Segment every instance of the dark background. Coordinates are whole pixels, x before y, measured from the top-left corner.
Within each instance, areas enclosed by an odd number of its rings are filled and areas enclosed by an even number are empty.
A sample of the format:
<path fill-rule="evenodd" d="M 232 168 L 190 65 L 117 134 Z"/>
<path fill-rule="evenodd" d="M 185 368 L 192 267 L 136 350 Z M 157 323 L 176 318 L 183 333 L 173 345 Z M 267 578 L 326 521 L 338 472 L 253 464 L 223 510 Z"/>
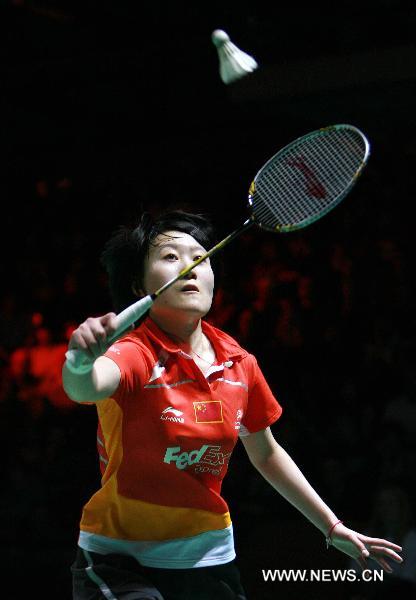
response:
<path fill-rule="evenodd" d="M 98 255 L 111 231 L 146 210 L 154 211 L 176 204 L 211 215 L 221 239 L 245 219 L 247 189 L 258 168 L 278 149 L 296 137 L 321 126 L 346 122 L 363 129 L 372 144 L 372 156 L 360 182 L 345 201 L 322 221 L 299 233 L 277 236 L 254 229 L 227 249 L 211 321 L 227 330 L 256 355 L 285 413 L 273 431 L 332 509 L 349 525 L 366 531 L 377 520 L 376 534 L 400 541 L 413 526 L 412 514 L 404 523 L 405 506 L 414 504 L 415 470 L 414 342 L 413 209 L 415 184 L 416 124 L 414 115 L 416 10 L 413 3 L 396 1 L 291 3 L 249 2 L 74 2 L 14 0 L 0 3 L 0 98 L 2 162 L 1 295 L 1 409 L 3 429 L 1 519 L 4 579 L 14 590 L 6 598 L 30 598 L 35 590 L 44 598 L 70 599 L 69 566 L 74 555 L 80 508 L 99 483 L 95 454 L 95 409 L 70 405 L 55 391 L 43 387 L 31 361 L 40 346 L 62 353 L 70 328 L 88 317 L 112 309 Z M 395 592 L 396 579 L 390 578 L 383 585 L 262 583 L 262 568 L 349 568 L 342 554 L 324 548 L 323 536 L 261 480 L 238 447 L 224 489 L 234 516 L 238 557 L 250 599 L 287 598 L 381 598 Z M 235 44 L 256 57 L 260 67 L 253 75 L 226 87 L 219 78 L 217 53 L 209 38 L 216 27 L 226 30 Z M 400 508 L 378 517 L 380 492 L 392 489 Z M 414 592 L 402 587 L 400 597 L 411 598 Z"/>

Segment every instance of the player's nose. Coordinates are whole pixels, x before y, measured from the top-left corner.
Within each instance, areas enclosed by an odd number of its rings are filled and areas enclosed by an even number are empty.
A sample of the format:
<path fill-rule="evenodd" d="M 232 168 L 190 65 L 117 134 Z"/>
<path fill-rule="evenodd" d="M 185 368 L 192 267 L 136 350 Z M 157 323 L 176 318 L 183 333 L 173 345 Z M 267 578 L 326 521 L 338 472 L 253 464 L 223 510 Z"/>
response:
<path fill-rule="evenodd" d="M 184 279 L 188 280 L 192 279 L 196 279 L 197 277 L 197 275 L 194 268 L 193 270 L 188 273 L 184 278 Z"/>

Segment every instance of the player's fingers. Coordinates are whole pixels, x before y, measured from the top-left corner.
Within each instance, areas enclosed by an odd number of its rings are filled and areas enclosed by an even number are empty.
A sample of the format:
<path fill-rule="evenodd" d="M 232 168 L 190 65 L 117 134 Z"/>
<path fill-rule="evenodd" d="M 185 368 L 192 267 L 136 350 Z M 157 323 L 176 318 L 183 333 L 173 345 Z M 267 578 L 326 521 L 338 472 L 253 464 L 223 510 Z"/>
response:
<path fill-rule="evenodd" d="M 354 535 L 351 539 L 352 542 L 355 546 L 359 553 L 361 557 L 365 559 L 369 557 L 369 552 L 364 544 L 359 537 L 355 536 Z"/>
<path fill-rule="evenodd" d="M 83 350 L 87 350 L 92 358 L 95 358 L 102 353 L 101 350 L 101 340 L 99 332 L 97 330 L 97 325 L 93 320 L 87 319 L 87 321 L 80 325 L 77 331 L 77 340 Z"/>
<path fill-rule="evenodd" d="M 368 568 L 367 561 L 361 556 L 357 556 L 359 557 L 355 558 L 356 561 L 360 566 L 363 571 L 367 569 Z"/>
<path fill-rule="evenodd" d="M 360 540 L 364 543 L 368 545 L 377 546 L 381 546 L 392 549 L 401 552 L 403 548 L 399 545 L 387 540 L 379 538 L 375 538 L 359 534 L 358 536 Z"/>
<path fill-rule="evenodd" d="M 100 353 L 104 353 L 107 348 L 108 344 L 106 344 L 108 335 L 105 329 L 98 320 L 91 325 L 90 330 L 95 340 L 100 351 Z"/>
<path fill-rule="evenodd" d="M 101 317 L 91 317 L 87 319 L 73 332 L 69 344 L 69 349 L 77 349 L 81 350 L 92 360 L 103 354 L 106 350 L 108 346 L 108 340 L 117 328 L 117 318 L 115 314 L 111 312 Z"/>
<path fill-rule="evenodd" d="M 110 338 L 112 334 L 116 331 L 117 327 L 117 316 L 114 312 L 110 312 L 105 315 L 104 315 L 100 318 L 100 322 L 103 328 L 105 329 L 107 337 Z"/>
<path fill-rule="evenodd" d="M 383 546 L 380 546 L 370 545 L 369 548 L 371 555 L 385 555 L 399 563 L 403 562 L 403 558 L 391 549 Z"/>
<path fill-rule="evenodd" d="M 392 567 L 389 565 L 385 559 L 381 557 L 377 557 L 377 558 L 373 556 L 372 558 L 382 567 L 384 571 L 388 573 L 392 573 L 393 571 Z"/>
<path fill-rule="evenodd" d="M 69 342 L 68 347 L 71 350 L 80 350 L 86 354 L 91 360 L 95 359 L 95 354 L 91 347 L 91 340 L 88 340 L 88 337 L 84 337 L 82 330 L 78 329 L 74 331 Z"/>

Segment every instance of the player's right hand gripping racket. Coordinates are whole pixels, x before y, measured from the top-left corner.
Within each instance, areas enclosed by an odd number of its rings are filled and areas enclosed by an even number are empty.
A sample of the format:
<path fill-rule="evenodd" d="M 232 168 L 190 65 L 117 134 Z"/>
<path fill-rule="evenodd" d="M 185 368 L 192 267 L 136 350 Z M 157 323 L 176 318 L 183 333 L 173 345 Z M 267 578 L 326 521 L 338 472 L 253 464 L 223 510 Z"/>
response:
<path fill-rule="evenodd" d="M 199 264 L 216 253 L 254 224 L 266 230 L 281 233 L 289 232 L 303 228 L 319 219 L 335 207 L 351 190 L 367 162 L 370 152 L 369 142 L 361 131 L 352 125 L 340 124 L 316 130 L 297 139 L 279 151 L 259 170 L 250 186 L 248 199 L 251 215 L 241 226 L 156 291 L 128 307 L 117 316 L 117 329 L 107 342 L 112 343 L 122 335 L 129 327 L 149 310 L 156 298 L 177 281 L 185 276 Z M 67 361 L 75 368 L 82 363 L 90 361 L 82 351 L 73 349 L 66 353 Z"/>

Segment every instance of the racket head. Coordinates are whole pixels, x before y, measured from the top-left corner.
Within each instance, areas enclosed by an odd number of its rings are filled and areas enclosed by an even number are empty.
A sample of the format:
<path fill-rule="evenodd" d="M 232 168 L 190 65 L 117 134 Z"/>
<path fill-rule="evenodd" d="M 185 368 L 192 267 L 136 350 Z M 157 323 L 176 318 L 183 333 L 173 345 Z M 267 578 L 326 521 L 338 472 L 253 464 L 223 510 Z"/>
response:
<path fill-rule="evenodd" d="M 257 173 L 250 187 L 248 199 L 251 212 L 251 218 L 262 228 L 276 232 L 288 232 L 300 229 L 316 221 L 333 209 L 349 192 L 355 184 L 367 162 L 370 154 L 370 145 L 365 135 L 356 127 L 346 124 L 338 124 L 316 130 L 295 140 L 276 153 Z"/>

